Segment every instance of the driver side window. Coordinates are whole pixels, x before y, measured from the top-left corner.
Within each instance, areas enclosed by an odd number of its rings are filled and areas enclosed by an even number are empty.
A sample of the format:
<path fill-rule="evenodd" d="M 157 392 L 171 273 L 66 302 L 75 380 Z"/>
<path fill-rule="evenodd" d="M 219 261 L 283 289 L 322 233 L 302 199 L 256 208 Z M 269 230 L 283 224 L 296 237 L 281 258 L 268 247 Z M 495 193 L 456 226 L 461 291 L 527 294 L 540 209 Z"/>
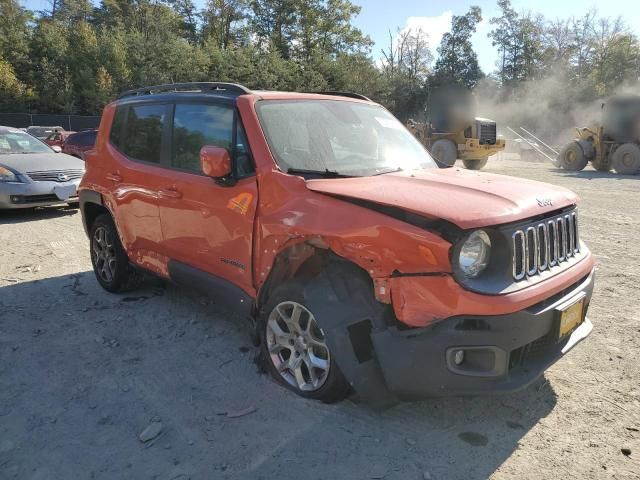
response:
<path fill-rule="evenodd" d="M 196 173 L 201 173 L 200 161 L 199 157 L 201 148 L 206 145 L 218 146 L 227 149 L 232 157 L 235 153 L 234 163 L 236 168 L 236 174 L 240 177 L 248 175 L 254 171 L 245 134 L 239 121 L 234 130 L 234 123 L 236 116 L 232 107 L 224 105 L 206 104 L 189 104 L 175 104 L 173 128 L 173 149 L 171 159 L 171 167 Z"/>

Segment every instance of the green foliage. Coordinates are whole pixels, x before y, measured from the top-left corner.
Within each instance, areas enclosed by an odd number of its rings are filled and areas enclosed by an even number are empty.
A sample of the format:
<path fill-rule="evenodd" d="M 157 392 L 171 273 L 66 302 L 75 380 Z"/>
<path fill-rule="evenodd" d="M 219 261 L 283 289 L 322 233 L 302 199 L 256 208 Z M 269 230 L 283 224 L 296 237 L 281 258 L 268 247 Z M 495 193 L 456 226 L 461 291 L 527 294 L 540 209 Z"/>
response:
<path fill-rule="evenodd" d="M 10 110 L 23 107 L 25 91 L 25 86 L 18 80 L 11 64 L 0 57 L 0 109 L 6 110 Z"/>
<path fill-rule="evenodd" d="M 382 103 L 401 119 L 423 114 L 431 87 L 453 84 L 476 89 L 483 76 L 470 40 L 482 18 L 480 8 L 472 6 L 466 14 L 452 17 L 451 30 L 443 36 L 435 63 L 427 31 L 404 29 L 389 37 L 389 46 L 383 50 L 379 63 L 371 55 L 372 41 L 352 23 L 360 8 L 349 0 L 208 0 L 200 11 L 193 0 L 101 0 L 98 6 L 90 0 L 52 0 L 50 12 L 36 14 L 21 7 L 18 0 L 0 0 L 0 108 L 4 111 L 28 110 L 34 112 L 97 114 L 118 93 L 129 88 L 162 83 L 215 80 L 239 82 L 252 88 L 309 91 L 331 90 L 360 92 Z M 490 20 L 494 28 L 490 35 L 501 56 L 494 79 L 484 79 L 479 86 L 517 98 L 524 86 L 552 76 L 571 86 L 571 99 L 588 100 L 611 93 L 640 77 L 640 46 L 637 37 L 628 31 L 621 20 L 600 18 L 590 11 L 580 17 L 549 22 L 539 15 L 514 11 L 509 0 L 498 0 L 500 15 Z"/>
<path fill-rule="evenodd" d="M 637 37 L 628 31 L 621 19 L 598 18 L 593 10 L 580 17 L 547 21 L 540 15 L 519 14 L 512 8 L 509 0 L 498 0 L 501 16 L 490 19 L 494 28 L 489 36 L 500 53 L 498 76 L 501 86 L 517 95 L 519 87 L 530 81 L 554 77 L 560 78 L 566 86 L 567 98 L 577 101 L 584 101 L 613 94 L 625 83 L 637 82 L 640 75 L 640 44 Z"/>
<path fill-rule="evenodd" d="M 450 32 L 444 34 L 438 49 L 439 58 L 436 63 L 432 82 L 435 86 L 450 85 L 460 85 L 471 89 L 475 87 L 483 75 L 478 63 L 477 56 L 471 45 L 471 36 L 475 33 L 477 25 L 482 20 L 481 9 L 473 5 L 465 16 L 452 16 L 452 23 Z"/>

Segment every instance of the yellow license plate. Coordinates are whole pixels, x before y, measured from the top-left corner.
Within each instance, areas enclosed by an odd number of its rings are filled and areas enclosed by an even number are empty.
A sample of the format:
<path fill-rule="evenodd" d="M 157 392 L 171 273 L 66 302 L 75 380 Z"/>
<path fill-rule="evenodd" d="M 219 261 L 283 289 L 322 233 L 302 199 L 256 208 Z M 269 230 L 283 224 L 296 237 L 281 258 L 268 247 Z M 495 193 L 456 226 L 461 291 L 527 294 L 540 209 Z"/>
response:
<path fill-rule="evenodd" d="M 561 312 L 560 327 L 559 336 L 562 338 L 577 327 L 583 320 L 584 302 L 584 298 L 569 306 Z"/>

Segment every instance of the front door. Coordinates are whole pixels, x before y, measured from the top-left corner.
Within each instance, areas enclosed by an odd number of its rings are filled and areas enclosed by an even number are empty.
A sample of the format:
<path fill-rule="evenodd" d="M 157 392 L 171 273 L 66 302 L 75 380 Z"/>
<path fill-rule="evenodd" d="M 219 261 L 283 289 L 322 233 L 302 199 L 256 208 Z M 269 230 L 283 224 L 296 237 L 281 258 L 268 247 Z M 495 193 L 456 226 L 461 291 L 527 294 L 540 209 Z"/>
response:
<path fill-rule="evenodd" d="M 177 103 L 173 110 L 169 169 L 159 199 L 163 236 L 163 249 L 172 259 L 233 283 L 248 293 L 253 294 L 252 267 L 251 263 L 253 230 L 257 201 L 257 185 L 246 139 L 233 102 L 217 103 Z M 227 148 L 231 154 L 234 170 L 235 184 L 221 184 L 204 175 L 200 167 L 199 152 L 203 145 L 213 145 Z"/>

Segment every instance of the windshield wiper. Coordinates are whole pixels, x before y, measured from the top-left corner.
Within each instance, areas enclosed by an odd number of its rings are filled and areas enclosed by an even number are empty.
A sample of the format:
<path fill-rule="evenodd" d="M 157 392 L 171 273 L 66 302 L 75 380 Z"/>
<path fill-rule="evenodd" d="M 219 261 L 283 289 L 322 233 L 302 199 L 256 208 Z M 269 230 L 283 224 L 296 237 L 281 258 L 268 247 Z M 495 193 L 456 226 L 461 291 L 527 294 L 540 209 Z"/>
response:
<path fill-rule="evenodd" d="M 301 169 L 295 168 L 289 168 L 286 173 L 293 174 L 314 176 L 318 176 L 324 178 L 342 178 L 351 177 L 351 175 L 346 175 L 333 170 L 327 169 L 323 170 Z"/>
<path fill-rule="evenodd" d="M 372 176 L 382 175 L 385 174 L 399 172 L 403 170 L 402 168 L 398 167 L 390 167 L 392 168 L 384 169 L 376 169 L 376 172 L 371 175 Z"/>

